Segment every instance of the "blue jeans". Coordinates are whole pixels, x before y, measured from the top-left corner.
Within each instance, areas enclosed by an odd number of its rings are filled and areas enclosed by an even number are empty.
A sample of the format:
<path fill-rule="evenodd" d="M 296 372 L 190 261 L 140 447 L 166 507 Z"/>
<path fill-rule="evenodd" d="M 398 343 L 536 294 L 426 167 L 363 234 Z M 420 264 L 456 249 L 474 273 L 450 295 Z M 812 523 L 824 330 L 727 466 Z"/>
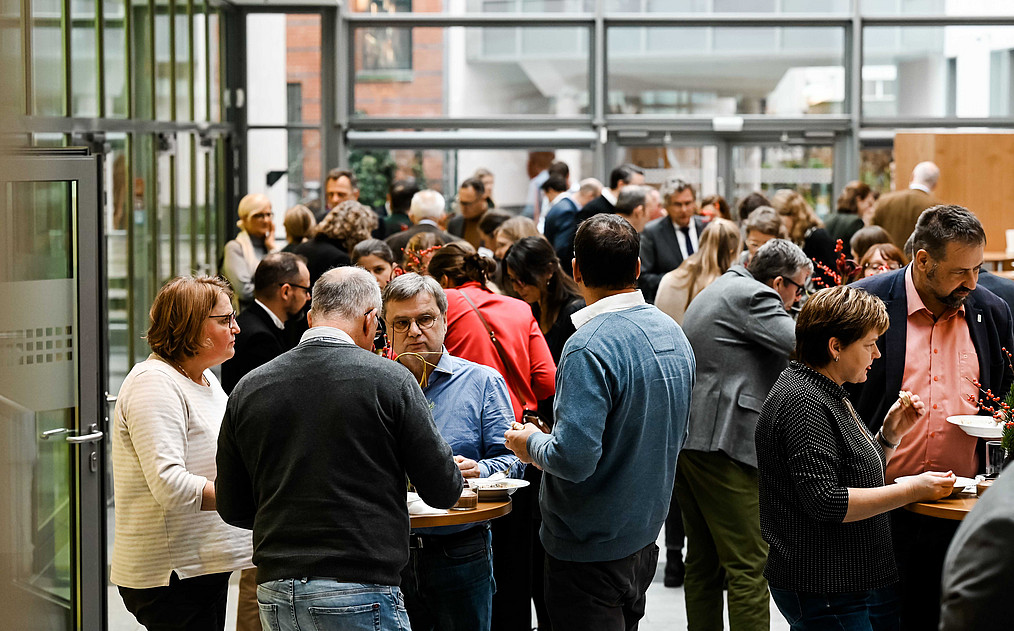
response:
<path fill-rule="evenodd" d="M 271 580 L 258 586 L 257 593 L 261 624 L 265 631 L 403 631 L 411 628 L 399 587 L 371 584 L 345 583 L 326 578 Z"/>
<path fill-rule="evenodd" d="M 433 535 L 414 535 L 409 563 L 402 573 L 402 587 L 412 627 L 416 631 L 490 631 L 492 600 L 495 589 L 492 566 L 491 533 L 486 525 L 463 532 L 445 536 Z"/>
<path fill-rule="evenodd" d="M 856 592 L 820 594 L 798 592 L 770 587 L 771 595 L 779 610 L 789 623 L 792 631 L 894 631 L 900 628 L 900 602 L 895 585 L 883 588 Z"/>

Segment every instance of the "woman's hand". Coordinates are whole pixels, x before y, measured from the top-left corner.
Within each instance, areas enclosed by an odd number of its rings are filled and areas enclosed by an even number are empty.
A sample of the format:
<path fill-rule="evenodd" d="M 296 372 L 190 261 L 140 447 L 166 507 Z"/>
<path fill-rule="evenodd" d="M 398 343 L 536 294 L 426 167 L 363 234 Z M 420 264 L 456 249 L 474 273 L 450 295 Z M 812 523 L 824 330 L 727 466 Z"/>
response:
<path fill-rule="evenodd" d="M 882 430 L 885 439 L 889 442 L 896 444 L 911 430 L 923 415 L 925 410 L 925 405 L 917 395 L 905 392 L 893 403 L 886 416 Z"/>
<path fill-rule="evenodd" d="M 904 483 L 909 486 L 915 501 L 928 501 L 940 499 L 947 496 L 954 491 L 954 485 L 956 477 L 951 470 L 945 473 L 937 472 L 925 472 L 907 479 Z"/>
<path fill-rule="evenodd" d="M 275 225 L 273 220 L 270 220 L 268 230 L 265 236 L 265 248 L 268 253 L 270 253 L 274 251 L 276 245 L 275 240 Z"/>

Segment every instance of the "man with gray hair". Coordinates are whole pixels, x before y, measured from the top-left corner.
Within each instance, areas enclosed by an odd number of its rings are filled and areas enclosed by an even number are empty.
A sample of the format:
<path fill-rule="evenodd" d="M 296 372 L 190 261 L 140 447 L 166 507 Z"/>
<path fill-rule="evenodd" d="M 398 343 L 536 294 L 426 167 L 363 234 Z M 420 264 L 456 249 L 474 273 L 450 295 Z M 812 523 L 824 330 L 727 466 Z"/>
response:
<path fill-rule="evenodd" d="M 412 198 L 408 215 L 414 226 L 389 236 L 385 240 L 399 262 L 402 258 L 404 249 L 412 237 L 421 232 L 430 232 L 436 235 L 441 244 L 446 244 L 458 239 L 441 228 L 446 218 L 446 212 L 445 199 L 438 191 L 427 189 L 416 193 Z"/>
<path fill-rule="evenodd" d="M 794 321 L 787 311 L 801 298 L 813 265 L 799 247 L 783 239 L 773 239 L 759 248 L 747 268 L 736 264 L 694 298 L 686 312 L 683 327 L 697 358 L 697 377 L 692 396 L 688 436 L 678 459 L 675 486 L 683 516 L 687 539 L 685 598 L 689 628 L 720 629 L 723 625 L 723 580 L 727 577 L 729 620 L 732 629 L 769 629 L 769 591 L 763 575 L 768 550 L 760 531 L 757 461 L 754 434 L 762 404 L 779 374 L 786 367 L 795 343 Z"/>
<path fill-rule="evenodd" d="M 422 386 L 438 429 L 451 446 L 458 467 L 465 478 L 485 478 L 495 473 L 521 475 L 519 459 L 505 447 L 504 433 L 511 427 L 514 415 L 506 384 L 502 376 L 493 369 L 449 354 L 444 346 L 447 324 L 447 298 L 441 286 L 432 277 L 409 273 L 393 279 L 384 290 L 384 317 L 388 325 L 394 357 L 408 368 Z M 414 529 L 410 537 L 410 560 L 402 574 L 401 584 L 413 630 L 489 631 L 492 618 L 492 602 L 495 586 L 493 578 L 491 538 L 488 521 L 457 526 Z"/>
<path fill-rule="evenodd" d="M 370 272 L 349 266 L 325 272 L 314 285 L 308 329 L 297 347 L 249 373 L 231 393 L 219 436 L 216 489 L 217 509 L 226 523 L 253 530 L 261 620 L 265 628 L 293 631 L 332 611 L 363 609 L 379 620 L 380 629 L 408 628 L 407 614 L 400 604 L 400 574 L 408 559 L 409 518 L 406 506 L 405 479 L 410 478 L 426 504 L 449 509 L 460 497 L 463 479 L 449 447 L 434 425 L 426 399 L 410 371 L 371 352 L 381 305 L 380 289 Z"/>
<path fill-rule="evenodd" d="M 699 238 L 706 225 L 697 213 L 698 208 L 695 189 L 692 184 L 681 179 L 671 179 L 664 184 L 661 193 L 667 216 L 647 224 L 642 235 L 640 249 L 641 271 L 639 286 L 648 302 L 653 302 L 662 276 L 675 269 L 699 249 Z"/>
<path fill-rule="evenodd" d="M 651 187 L 640 185 L 631 185 L 622 189 L 618 195 L 615 207 L 615 213 L 627 220 L 635 229 L 638 233 L 642 233 L 648 220 L 646 207 L 648 191 Z"/>
<path fill-rule="evenodd" d="M 877 200 L 872 221 L 873 225 L 881 226 L 891 235 L 892 241 L 899 249 L 903 249 L 906 241 L 912 233 L 922 211 L 942 203 L 933 193 L 940 176 L 940 168 L 932 162 L 925 161 L 917 164 L 913 170 L 911 180 L 908 189 L 885 194 Z"/>

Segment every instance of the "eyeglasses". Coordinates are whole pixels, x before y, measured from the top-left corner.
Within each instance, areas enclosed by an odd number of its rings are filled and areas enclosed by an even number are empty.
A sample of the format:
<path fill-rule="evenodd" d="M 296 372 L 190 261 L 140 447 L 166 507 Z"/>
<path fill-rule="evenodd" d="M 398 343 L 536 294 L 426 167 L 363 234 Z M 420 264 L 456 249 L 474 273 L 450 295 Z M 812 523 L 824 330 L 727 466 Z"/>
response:
<path fill-rule="evenodd" d="M 805 286 L 798 283 L 786 276 L 782 276 L 783 280 L 795 286 L 796 290 L 795 295 L 797 299 L 801 297 L 808 292 Z"/>
<path fill-rule="evenodd" d="M 415 318 L 397 318 L 392 321 L 390 325 L 395 332 L 404 333 L 409 330 L 414 321 L 420 330 L 427 330 L 433 327 L 438 318 L 430 314 L 423 314 Z"/>
<path fill-rule="evenodd" d="M 216 319 L 220 320 L 222 324 L 232 327 L 236 324 L 238 314 L 235 312 L 231 312 L 233 313 L 217 315 L 213 314 L 208 316 L 209 319 Z"/>
<path fill-rule="evenodd" d="M 311 294 L 311 287 L 307 286 L 303 286 L 292 282 L 285 283 L 279 283 L 278 286 L 282 286 L 287 285 L 304 290 L 307 294 Z"/>

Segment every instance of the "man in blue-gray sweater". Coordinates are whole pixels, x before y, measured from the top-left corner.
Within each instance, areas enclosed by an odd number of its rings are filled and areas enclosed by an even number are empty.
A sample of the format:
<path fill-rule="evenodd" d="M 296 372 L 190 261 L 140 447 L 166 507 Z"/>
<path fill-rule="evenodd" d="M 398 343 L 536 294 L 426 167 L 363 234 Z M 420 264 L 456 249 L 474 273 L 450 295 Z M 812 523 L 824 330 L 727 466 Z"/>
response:
<path fill-rule="evenodd" d="M 545 472 L 540 498 L 543 520 L 540 536 L 547 554 L 545 573 L 546 601 L 554 630 L 633 629 L 644 612 L 646 591 L 654 574 L 658 557 L 656 539 L 665 520 L 673 486 L 676 459 L 686 432 L 695 371 L 694 353 L 682 330 L 668 316 L 646 303 L 637 287 L 639 238 L 633 227 L 619 216 L 602 214 L 583 222 L 575 237 L 574 275 L 588 306 L 572 315 L 577 330 L 565 346 L 558 369 L 554 432 L 545 435 L 531 425 L 506 432 L 507 445 L 523 461 L 533 463 Z"/>

